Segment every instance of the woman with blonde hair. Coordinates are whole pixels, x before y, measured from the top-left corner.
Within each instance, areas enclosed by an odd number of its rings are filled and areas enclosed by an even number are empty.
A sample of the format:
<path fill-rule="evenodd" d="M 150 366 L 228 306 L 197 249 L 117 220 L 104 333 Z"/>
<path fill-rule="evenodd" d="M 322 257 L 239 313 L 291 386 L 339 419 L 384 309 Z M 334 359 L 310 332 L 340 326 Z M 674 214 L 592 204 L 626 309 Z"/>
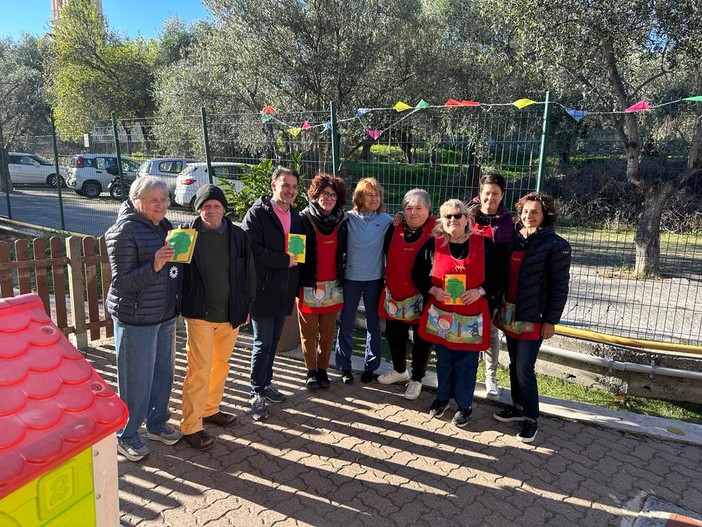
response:
<path fill-rule="evenodd" d="M 353 383 L 351 358 L 353 349 L 353 332 L 359 303 L 362 297 L 365 309 L 366 321 L 366 340 L 364 362 L 364 371 L 361 377 L 362 382 L 367 383 L 372 381 L 374 372 L 380 366 L 381 334 L 378 308 L 383 284 L 383 246 L 385 234 L 392 221 L 391 217 L 384 212 L 383 189 L 375 178 L 363 178 L 358 183 L 352 197 L 353 209 L 348 212 L 348 230 L 344 276 L 344 304 L 341 312 L 335 356 L 336 367 L 341 371 L 342 382 L 346 384 Z"/>
<path fill-rule="evenodd" d="M 430 416 L 440 418 L 449 406 L 451 399 L 455 399 L 458 407 L 452 421 L 456 426 L 463 427 L 468 424 L 472 411 L 472 401 L 476 382 L 479 354 L 490 346 L 490 304 L 499 286 L 496 247 L 489 238 L 475 234 L 472 230 L 473 219 L 464 203 L 452 198 L 440 206 L 440 220 L 434 231 L 434 236 L 427 241 L 415 261 L 412 273 L 412 278 L 418 290 L 428 298 L 419 325 L 419 334 L 426 340 L 434 343 L 437 360 L 437 377 L 438 385 L 435 399 L 430 408 Z"/>

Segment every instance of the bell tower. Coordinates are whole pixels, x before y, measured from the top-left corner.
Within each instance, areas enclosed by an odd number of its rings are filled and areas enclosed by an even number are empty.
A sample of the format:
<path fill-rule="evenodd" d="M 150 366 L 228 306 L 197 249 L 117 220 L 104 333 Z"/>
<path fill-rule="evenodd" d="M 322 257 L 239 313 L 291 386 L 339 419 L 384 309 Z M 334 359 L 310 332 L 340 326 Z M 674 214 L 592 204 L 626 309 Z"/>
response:
<path fill-rule="evenodd" d="M 60 16 L 60 10 L 63 5 L 75 0 L 51 0 L 51 16 L 52 26 L 59 22 Z M 99 14 L 103 16 L 102 0 L 90 0 L 96 7 Z"/>

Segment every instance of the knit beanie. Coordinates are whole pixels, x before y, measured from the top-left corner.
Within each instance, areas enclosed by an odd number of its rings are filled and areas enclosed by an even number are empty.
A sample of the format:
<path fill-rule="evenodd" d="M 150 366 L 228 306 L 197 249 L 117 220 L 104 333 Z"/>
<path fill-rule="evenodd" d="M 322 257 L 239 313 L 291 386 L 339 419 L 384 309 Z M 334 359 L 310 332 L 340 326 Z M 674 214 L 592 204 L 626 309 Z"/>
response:
<path fill-rule="evenodd" d="M 222 190 L 214 184 L 206 184 L 199 188 L 196 193 L 194 203 L 194 208 L 197 212 L 205 202 L 212 199 L 218 200 L 226 210 L 228 207 L 228 203 Z"/>

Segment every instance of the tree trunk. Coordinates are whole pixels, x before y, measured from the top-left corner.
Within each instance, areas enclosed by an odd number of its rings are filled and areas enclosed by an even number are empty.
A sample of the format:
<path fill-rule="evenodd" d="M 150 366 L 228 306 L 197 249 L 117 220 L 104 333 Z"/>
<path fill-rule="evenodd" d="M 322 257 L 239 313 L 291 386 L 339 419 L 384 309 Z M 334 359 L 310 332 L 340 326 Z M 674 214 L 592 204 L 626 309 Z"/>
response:
<path fill-rule="evenodd" d="M 641 213 L 635 232 L 635 272 L 638 276 L 651 278 L 660 276 L 660 224 L 663 211 L 668 201 L 678 190 L 677 181 L 667 181 L 649 187 L 646 191 Z"/>

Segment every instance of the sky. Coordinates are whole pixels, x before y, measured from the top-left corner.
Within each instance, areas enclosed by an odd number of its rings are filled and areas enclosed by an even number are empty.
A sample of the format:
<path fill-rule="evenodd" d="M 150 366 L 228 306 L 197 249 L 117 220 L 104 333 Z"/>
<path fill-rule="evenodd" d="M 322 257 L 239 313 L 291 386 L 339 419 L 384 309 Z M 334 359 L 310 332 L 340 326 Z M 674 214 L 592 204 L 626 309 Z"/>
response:
<path fill-rule="evenodd" d="M 208 18 L 208 13 L 200 0 L 102 0 L 104 14 L 111 29 L 131 37 L 156 37 L 164 21 L 174 15 L 178 15 L 189 24 L 194 20 Z M 24 33 L 40 36 L 47 32 L 51 15 L 51 0 L 0 0 L 0 38 L 10 38 L 16 41 Z"/>

